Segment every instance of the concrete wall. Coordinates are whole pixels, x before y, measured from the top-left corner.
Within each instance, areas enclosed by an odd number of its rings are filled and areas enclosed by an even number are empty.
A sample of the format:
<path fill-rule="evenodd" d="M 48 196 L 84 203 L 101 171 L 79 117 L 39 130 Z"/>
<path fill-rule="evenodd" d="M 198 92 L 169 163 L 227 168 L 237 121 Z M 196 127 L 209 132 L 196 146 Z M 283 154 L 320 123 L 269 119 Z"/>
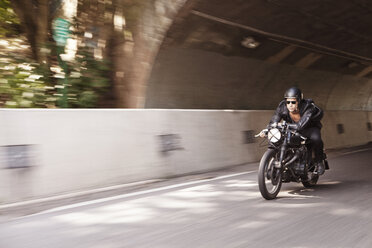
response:
<path fill-rule="evenodd" d="M 367 123 L 372 121 L 371 116 L 372 112 L 354 111 L 328 111 L 325 116 L 323 120 L 324 126 L 323 124 L 322 135 L 324 136 L 325 142 L 326 147 L 331 148 L 337 148 L 342 147 L 355 146 L 366 143 L 372 141 L 372 131 L 368 131 Z M 342 124 L 343 133 L 338 133 L 337 125 Z"/>
<path fill-rule="evenodd" d="M 249 58 L 225 56 L 221 54 L 199 50 L 171 47 L 161 48 L 154 65 L 148 86 L 146 104 L 147 108 L 221 109 L 274 109 L 282 98 L 285 91 L 289 86 L 298 85 L 303 91 L 305 98 L 311 98 L 325 110 L 372 110 L 372 80 L 363 78 L 324 71 L 310 70 L 283 64 L 273 64 L 260 60 Z"/>
<path fill-rule="evenodd" d="M 259 147 L 259 143 L 250 143 L 250 135 L 264 128 L 274 111 L 172 110 L 0 110 L 0 203 L 12 202 L 51 195 L 149 179 L 160 178 L 210 170 L 251 162 L 259 160 L 266 147 Z M 327 148 L 364 144 L 372 140 L 372 132 L 367 130 L 367 120 L 372 121 L 372 112 L 353 111 L 343 112 L 332 111 L 325 115 L 323 137 Z M 23 153 L 9 155 L 9 149 L 16 145 L 31 145 L 30 161 L 25 161 L 33 166 L 28 168 L 7 168 L 22 160 Z M 344 124 L 344 133 L 337 134 L 336 124 Z"/>

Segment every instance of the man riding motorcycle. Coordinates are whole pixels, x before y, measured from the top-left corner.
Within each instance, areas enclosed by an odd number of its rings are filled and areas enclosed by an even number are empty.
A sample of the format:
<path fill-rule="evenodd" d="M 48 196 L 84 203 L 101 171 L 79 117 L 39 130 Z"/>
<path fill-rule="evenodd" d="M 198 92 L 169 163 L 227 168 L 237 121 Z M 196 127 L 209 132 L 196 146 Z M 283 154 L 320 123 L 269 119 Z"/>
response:
<path fill-rule="evenodd" d="M 321 138 L 321 132 L 320 132 L 322 125 L 320 121 L 323 116 L 323 111 L 319 107 L 315 105 L 312 99 L 303 99 L 303 95 L 300 89 L 296 87 L 291 87 L 284 93 L 284 99 L 279 104 L 271 120 L 269 125 L 280 122 L 282 119 L 288 123 L 292 123 L 291 127 L 310 140 L 310 147 L 314 152 L 314 161 L 315 165 L 314 174 L 323 175 L 326 167 L 323 162 L 324 157 L 323 150 L 323 142 Z"/>

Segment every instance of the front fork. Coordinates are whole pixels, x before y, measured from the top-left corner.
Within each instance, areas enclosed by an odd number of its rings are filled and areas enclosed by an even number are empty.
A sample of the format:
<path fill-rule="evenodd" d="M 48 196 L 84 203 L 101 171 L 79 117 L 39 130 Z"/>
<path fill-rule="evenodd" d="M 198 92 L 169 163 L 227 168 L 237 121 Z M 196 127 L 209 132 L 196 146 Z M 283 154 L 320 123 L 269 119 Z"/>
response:
<path fill-rule="evenodd" d="M 284 168 L 284 164 L 283 164 L 285 153 L 286 155 L 286 149 L 287 151 L 289 136 L 291 134 L 288 134 L 288 137 L 285 138 L 282 145 L 280 149 L 279 157 L 279 161 L 275 161 L 274 165 L 274 169 L 272 169 L 270 174 L 271 181 L 273 185 L 277 185 L 280 179 L 281 181 L 281 176 L 279 175 L 282 175 Z"/>
<path fill-rule="evenodd" d="M 280 169 L 280 172 L 284 171 L 283 170 L 283 163 L 285 154 L 287 149 L 289 137 L 290 135 L 290 133 L 288 133 L 288 137 L 285 138 L 283 143 L 280 149 L 279 159 L 278 163 L 275 163 L 275 167 L 276 169 Z"/>
<path fill-rule="evenodd" d="M 270 175 L 271 181 L 273 185 L 277 185 L 281 179 L 281 175 L 282 175 L 284 169 L 283 162 L 284 158 L 287 148 L 287 139 L 285 139 L 280 149 L 279 157 L 279 161 L 275 161 L 274 166 L 274 168 L 270 170 Z"/>

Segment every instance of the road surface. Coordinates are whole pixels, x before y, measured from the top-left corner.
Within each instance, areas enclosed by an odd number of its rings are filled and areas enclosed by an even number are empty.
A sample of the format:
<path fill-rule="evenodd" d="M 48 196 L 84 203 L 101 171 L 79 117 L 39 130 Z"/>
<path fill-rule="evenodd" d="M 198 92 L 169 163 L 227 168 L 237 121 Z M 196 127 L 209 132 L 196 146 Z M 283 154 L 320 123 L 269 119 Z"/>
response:
<path fill-rule="evenodd" d="M 7 248 L 86 248 L 217 248 L 278 247 L 289 248 L 335 247 L 340 248 L 358 247 L 363 248 L 372 246 L 372 150 L 372 146 L 335 153 L 329 160 L 331 169 L 320 178 L 319 185 L 312 189 L 306 189 L 296 183 L 285 184 L 278 196 L 278 200 L 266 201 L 260 196 L 257 183 L 257 164 L 252 164 L 221 171 L 172 179 L 157 183 L 150 184 L 122 193 L 43 210 L 35 214 L 26 216 L 17 216 L 3 220 L 0 224 L 0 248 Z"/>

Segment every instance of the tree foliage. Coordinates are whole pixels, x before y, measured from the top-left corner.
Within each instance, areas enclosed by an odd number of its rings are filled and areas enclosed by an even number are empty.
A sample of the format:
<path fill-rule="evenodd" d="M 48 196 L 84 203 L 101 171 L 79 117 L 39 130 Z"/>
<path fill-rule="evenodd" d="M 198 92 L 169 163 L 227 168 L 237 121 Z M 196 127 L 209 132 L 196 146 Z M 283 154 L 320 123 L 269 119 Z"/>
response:
<path fill-rule="evenodd" d="M 17 53 L 6 56 L 2 55 L 0 62 L 0 107 L 19 108 L 35 107 L 40 108 L 44 108 L 49 106 L 53 106 L 54 99 L 49 98 L 54 94 L 54 88 L 48 84 L 43 71 L 39 65 L 33 61 L 24 57 L 20 56 Z M 12 47 L 16 44 L 10 43 Z"/>
<path fill-rule="evenodd" d="M 109 88 L 109 78 L 110 68 L 109 63 L 103 60 L 96 60 L 91 50 L 87 48 L 80 48 L 75 59 L 66 63 L 67 72 L 64 72 L 57 62 L 53 64 L 51 72 L 36 62 L 16 53 L 7 55 L 3 54 L 0 60 L 0 107 L 15 108 L 51 108 L 67 106 L 71 108 L 88 108 L 99 107 L 103 97 Z"/>
<path fill-rule="evenodd" d="M 86 23 L 76 20 L 72 22 L 72 30 L 70 38 L 78 43 L 76 54 L 73 59 L 63 60 L 59 55 L 66 52 L 64 47 L 58 46 L 52 39 L 51 23 L 53 19 L 50 15 L 50 8 L 57 8 L 53 4 L 61 1 L 45 0 L 10 0 L 0 0 L 0 24 L 8 24 L 21 25 L 25 36 L 16 33 L 18 38 L 2 40 L 0 35 L 0 107 L 13 107 L 52 108 L 56 107 L 85 108 L 100 107 L 110 87 L 111 79 L 111 67 L 105 58 L 98 58 L 94 55 L 100 47 L 97 47 L 97 38 L 87 40 L 84 36 L 86 29 Z M 80 15 L 84 16 L 85 9 L 81 9 Z M 10 36 L 4 31 L 3 36 Z M 29 46 L 23 43 L 26 39 Z M 13 51 L 8 50 L 11 46 Z M 54 13 L 58 13 L 58 9 Z"/>
<path fill-rule="evenodd" d="M 97 60 L 95 59 L 91 50 L 85 47 L 79 49 L 75 60 L 68 63 L 69 71 L 67 91 L 67 101 L 69 107 L 82 108 L 89 108 L 96 107 L 101 102 L 102 98 L 107 91 L 110 82 L 109 77 L 110 75 L 109 62 L 102 60 Z"/>
<path fill-rule="evenodd" d="M 0 3 L 0 37 L 8 37 L 18 35 L 20 34 L 20 22 L 17 16 L 14 12 L 12 8 L 9 0 L 1 0 Z"/>

